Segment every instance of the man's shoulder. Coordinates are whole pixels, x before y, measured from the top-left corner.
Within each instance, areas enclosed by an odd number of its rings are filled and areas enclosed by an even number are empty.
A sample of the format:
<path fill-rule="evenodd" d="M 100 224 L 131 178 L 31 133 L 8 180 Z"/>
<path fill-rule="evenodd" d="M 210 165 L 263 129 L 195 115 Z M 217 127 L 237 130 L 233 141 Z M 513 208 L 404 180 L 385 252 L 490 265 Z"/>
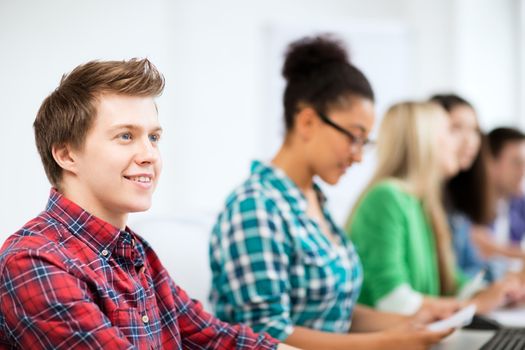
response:
<path fill-rule="evenodd" d="M 44 212 L 26 223 L 23 227 L 7 238 L 0 250 L 0 266 L 11 256 L 19 253 L 31 251 L 42 253 L 49 252 L 55 250 L 63 237 L 66 230 L 64 226 L 45 212 Z"/>

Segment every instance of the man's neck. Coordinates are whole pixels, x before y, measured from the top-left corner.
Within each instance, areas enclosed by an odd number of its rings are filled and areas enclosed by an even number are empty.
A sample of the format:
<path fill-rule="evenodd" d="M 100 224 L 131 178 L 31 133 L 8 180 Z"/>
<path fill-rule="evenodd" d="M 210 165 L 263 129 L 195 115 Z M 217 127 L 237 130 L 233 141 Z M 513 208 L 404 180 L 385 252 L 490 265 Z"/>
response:
<path fill-rule="evenodd" d="M 511 194 L 507 192 L 502 190 L 498 190 L 496 193 L 496 198 L 498 202 L 503 201 L 508 201 L 512 198 L 512 194 Z"/>
<path fill-rule="evenodd" d="M 63 196 L 77 205 L 90 214 L 102 220 L 107 222 L 117 228 L 124 230 L 127 224 L 128 214 L 115 213 L 101 205 L 95 198 L 78 190 L 74 190 L 67 186 L 61 186 L 60 192 Z"/>

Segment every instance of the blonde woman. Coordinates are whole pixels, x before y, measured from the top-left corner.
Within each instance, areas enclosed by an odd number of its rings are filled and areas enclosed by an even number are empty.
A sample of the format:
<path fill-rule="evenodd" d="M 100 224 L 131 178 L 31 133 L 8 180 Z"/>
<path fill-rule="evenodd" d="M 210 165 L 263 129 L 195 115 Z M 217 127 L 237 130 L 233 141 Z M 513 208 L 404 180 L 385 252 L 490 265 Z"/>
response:
<path fill-rule="evenodd" d="M 404 102 L 395 105 L 388 110 L 381 125 L 378 138 L 378 167 L 371 181 L 359 199 L 346 227 L 362 260 L 365 276 L 359 301 L 384 311 L 406 314 L 413 314 L 421 310 L 449 314 L 461 306 L 454 296 L 468 281 L 456 267 L 448 224 L 441 197 L 443 181 L 459 170 L 457 141 L 451 130 L 450 121 L 445 111 L 435 103 Z M 477 305 L 479 311 L 484 312 L 505 303 L 507 296 L 515 286 L 505 285 L 492 287 L 476 294 L 471 300 Z"/>

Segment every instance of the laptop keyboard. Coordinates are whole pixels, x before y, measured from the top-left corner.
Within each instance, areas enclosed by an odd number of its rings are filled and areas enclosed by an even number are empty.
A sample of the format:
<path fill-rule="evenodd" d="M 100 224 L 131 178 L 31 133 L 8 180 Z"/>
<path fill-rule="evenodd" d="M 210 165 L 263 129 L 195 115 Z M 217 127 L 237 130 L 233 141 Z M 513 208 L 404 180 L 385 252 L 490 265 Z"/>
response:
<path fill-rule="evenodd" d="M 506 328 L 496 331 L 495 335 L 486 343 L 482 346 L 480 350 L 525 350 L 525 328 Z"/>

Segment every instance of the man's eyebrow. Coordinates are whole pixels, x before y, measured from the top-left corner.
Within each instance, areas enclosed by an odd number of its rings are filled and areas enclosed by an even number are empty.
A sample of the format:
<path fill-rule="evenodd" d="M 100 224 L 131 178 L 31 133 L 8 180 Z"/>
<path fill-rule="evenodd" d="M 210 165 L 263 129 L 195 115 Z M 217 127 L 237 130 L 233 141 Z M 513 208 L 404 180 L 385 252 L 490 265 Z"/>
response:
<path fill-rule="evenodd" d="M 130 129 L 134 130 L 137 129 L 141 129 L 137 126 L 132 124 L 116 124 L 110 128 L 110 131 L 122 129 Z"/>
<path fill-rule="evenodd" d="M 131 124 L 117 124 L 110 128 L 110 131 L 114 131 L 122 129 L 138 130 L 142 130 L 144 128 L 142 127 L 137 125 Z M 150 131 L 153 132 L 162 132 L 163 130 L 161 126 L 156 126 Z"/>

